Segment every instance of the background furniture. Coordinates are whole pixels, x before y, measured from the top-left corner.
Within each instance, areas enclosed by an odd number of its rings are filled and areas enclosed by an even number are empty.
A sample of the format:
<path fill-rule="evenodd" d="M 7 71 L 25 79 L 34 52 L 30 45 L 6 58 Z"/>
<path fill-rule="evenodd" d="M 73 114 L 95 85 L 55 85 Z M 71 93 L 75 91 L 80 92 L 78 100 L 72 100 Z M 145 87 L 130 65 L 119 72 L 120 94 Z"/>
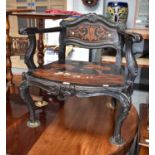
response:
<path fill-rule="evenodd" d="M 147 104 L 142 103 L 144 104 L 140 104 L 140 121 L 138 135 L 138 143 L 139 147 L 138 152 L 139 155 L 149 155 L 149 106 L 148 102 Z"/>
<path fill-rule="evenodd" d="M 68 15 L 61 14 L 55 15 L 54 15 L 47 13 L 37 13 L 35 12 L 31 13 L 27 11 L 35 11 L 32 9 L 8 9 L 6 13 L 6 35 L 7 37 L 6 42 L 7 46 L 6 47 L 7 54 L 6 59 L 7 63 L 6 64 L 6 73 L 8 85 L 10 93 L 13 93 L 14 91 L 14 85 L 12 79 L 13 79 L 13 75 L 11 70 L 12 66 L 10 57 L 11 55 L 11 50 L 12 44 L 10 34 L 10 29 L 9 16 L 15 16 L 25 18 L 31 18 L 37 19 L 39 28 L 43 28 L 44 26 L 44 19 L 51 19 L 55 20 L 54 19 L 66 18 Z M 44 62 L 43 58 L 44 56 L 44 54 L 43 49 L 44 51 L 43 35 L 41 34 L 39 34 L 38 43 L 37 42 L 38 48 L 38 62 L 39 66 L 42 66 Z"/>
<path fill-rule="evenodd" d="M 34 10 L 32 9 L 7 9 L 6 12 L 6 74 L 7 86 L 7 90 L 11 93 L 15 92 L 14 91 L 13 77 L 11 69 L 12 69 L 12 66 L 10 58 L 11 54 L 11 43 L 12 45 L 10 34 L 10 30 L 9 15 L 10 15 L 14 12 L 26 12 L 30 11 L 30 12 Z"/>
<path fill-rule="evenodd" d="M 66 10 L 67 6 L 67 0 L 58 0 L 60 1 L 54 0 L 6 0 L 6 8 L 10 9 L 14 8 L 19 9 L 32 9 L 36 12 L 45 12 L 45 10 L 50 9 L 59 9 Z M 10 23 L 15 26 L 11 27 L 11 35 L 17 37 L 19 37 L 18 30 L 22 27 L 33 27 L 37 26 L 37 21 L 33 18 L 34 19 L 28 18 L 24 18 L 13 16 L 15 17 L 11 17 L 10 22 Z"/>
<path fill-rule="evenodd" d="M 37 107 L 35 106 L 31 97 L 29 93 L 29 86 L 35 86 L 40 88 L 46 90 L 49 94 L 58 96 L 61 100 L 68 96 L 89 97 L 93 96 L 108 95 L 113 97 L 120 101 L 120 110 L 116 119 L 114 131 L 113 135 L 110 140 L 112 144 L 121 145 L 125 142 L 124 141 L 121 135 L 121 127 L 123 122 L 127 116 L 131 106 L 131 97 L 133 85 L 133 82 L 137 74 L 137 66 L 136 62 L 132 53 L 132 47 L 133 43 L 141 41 L 141 36 L 137 34 L 128 34 L 123 31 L 119 30 L 117 26 L 111 23 L 105 18 L 101 16 L 94 14 L 87 14 L 73 20 L 69 20 L 67 19 L 62 21 L 59 27 L 43 29 L 33 28 L 29 28 L 21 30 L 20 33 L 25 35 L 27 34 L 30 40 L 30 46 L 25 56 L 25 62 L 30 70 L 27 73 L 23 74 L 23 82 L 20 87 L 21 92 L 21 96 L 26 103 L 28 107 L 30 114 L 30 119 L 28 122 L 28 127 L 38 127 L 40 124 L 38 120 L 36 120 L 35 111 Z M 111 47 L 116 49 L 116 62 L 114 65 L 102 64 L 95 64 L 87 62 L 83 62 L 65 61 L 65 47 L 70 44 L 91 49 Z M 38 69 L 33 62 L 33 57 L 36 45 L 35 33 L 41 33 L 56 32 L 56 31 L 60 32 L 60 39 L 59 58 L 58 62 L 55 62 L 44 66 L 40 65 Z M 121 54 L 125 41 L 127 66 L 128 70 L 126 75 L 121 65 Z M 113 105 L 115 106 L 117 100 L 113 99 Z"/>
<path fill-rule="evenodd" d="M 134 17 L 134 28 L 144 29 L 148 29 L 149 25 L 149 0 L 136 0 L 136 9 L 135 7 L 136 13 Z"/>
<path fill-rule="evenodd" d="M 44 28 L 44 19 L 52 19 L 54 20 L 68 17 L 70 15 L 60 14 L 56 14 L 52 15 L 54 14 L 44 13 L 39 13 L 35 12 L 33 13 L 15 13 L 11 15 L 13 15 L 24 18 L 33 18 L 38 20 L 38 27 L 40 28 Z M 39 38 L 37 43 L 38 55 L 37 53 L 38 59 L 38 65 L 41 67 L 42 66 L 44 62 L 43 58 L 44 56 L 44 51 L 43 53 L 44 47 L 43 38 L 43 34 L 39 34 Z"/>

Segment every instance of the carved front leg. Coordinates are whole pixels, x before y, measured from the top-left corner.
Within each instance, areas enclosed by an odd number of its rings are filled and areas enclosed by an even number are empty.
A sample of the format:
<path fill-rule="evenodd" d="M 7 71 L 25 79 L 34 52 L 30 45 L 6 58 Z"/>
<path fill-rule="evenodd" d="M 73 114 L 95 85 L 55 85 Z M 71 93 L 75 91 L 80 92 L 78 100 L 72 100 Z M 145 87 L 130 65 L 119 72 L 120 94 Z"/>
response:
<path fill-rule="evenodd" d="M 118 115 L 115 123 L 114 132 L 113 136 L 110 138 L 110 142 L 115 145 L 121 145 L 126 142 L 122 139 L 121 131 L 122 125 L 127 116 L 129 111 L 131 107 L 130 95 L 129 90 L 125 89 L 126 90 L 122 89 L 124 90 L 117 88 L 106 88 L 97 87 L 99 88 L 89 87 L 83 87 L 80 86 L 76 87 L 76 96 L 79 97 L 85 97 L 100 96 L 102 95 L 107 96 L 111 96 L 115 106 L 116 102 L 117 101 L 113 98 L 115 98 L 120 101 L 120 107 Z M 124 92 L 125 90 L 125 94 Z"/>
<path fill-rule="evenodd" d="M 131 104 L 129 99 L 125 94 L 121 93 L 120 94 L 120 104 L 121 104 L 117 118 L 115 124 L 114 133 L 110 140 L 112 144 L 118 145 L 122 145 L 125 142 L 122 137 L 121 132 L 122 125 L 127 116 L 129 111 L 131 107 Z"/>
<path fill-rule="evenodd" d="M 33 128 L 40 126 L 40 121 L 35 119 L 37 118 L 36 117 L 35 112 L 36 106 L 35 106 L 33 101 L 30 95 L 28 82 L 25 80 L 24 80 L 20 86 L 20 93 L 21 97 L 25 102 L 27 105 L 29 112 L 30 115 L 29 120 L 27 123 L 27 126 Z"/>

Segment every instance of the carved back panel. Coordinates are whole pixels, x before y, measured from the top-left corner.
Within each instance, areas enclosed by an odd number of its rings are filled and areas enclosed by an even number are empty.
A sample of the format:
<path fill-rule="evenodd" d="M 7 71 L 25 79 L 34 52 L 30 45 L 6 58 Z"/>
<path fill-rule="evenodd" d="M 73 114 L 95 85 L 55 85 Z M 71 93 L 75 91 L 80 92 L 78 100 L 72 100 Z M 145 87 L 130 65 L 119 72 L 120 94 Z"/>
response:
<path fill-rule="evenodd" d="M 63 35 L 63 40 L 60 40 L 66 45 L 71 44 L 82 47 L 87 48 L 97 48 L 110 47 L 114 47 L 118 46 L 119 41 L 119 37 L 117 31 L 117 26 L 111 23 L 106 19 L 102 16 L 101 16 L 94 14 L 86 14 L 88 15 L 84 15 L 74 20 L 65 20 L 61 22 L 61 26 L 64 28 Z"/>

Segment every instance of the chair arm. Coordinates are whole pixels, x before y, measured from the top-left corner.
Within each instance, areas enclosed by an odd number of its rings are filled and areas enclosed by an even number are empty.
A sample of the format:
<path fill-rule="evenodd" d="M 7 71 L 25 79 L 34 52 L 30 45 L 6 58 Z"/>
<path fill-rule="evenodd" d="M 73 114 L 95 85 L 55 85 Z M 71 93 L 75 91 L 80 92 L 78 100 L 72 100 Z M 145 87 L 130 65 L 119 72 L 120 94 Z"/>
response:
<path fill-rule="evenodd" d="M 33 59 L 36 48 L 36 38 L 35 34 L 29 34 L 28 36 L 29 42 L 29 46 L 25 54 L 24 60 L 26 65 L 27 65 L 27 66 L 29 70 L 33 70 L 33 69 L 37 68 L 35 64 Z"/>
<path fill-rule="evenodd" d="M 38 33 L 46 33 L 55 32 L 59 32 L 61 31 L 61 27 L 48 28 L 44 29 L 39 29 L 35 27 L 36 28 L 23 28 L 19 30 L 19 34 L 24 35 L 28 35 L 29 42 L 29 46 L 26 53 L 25 52 L 25 57 L 24 59 L 25 63 L 27 66 L 29 70 L 33 70 L 33 69 L 37 68 L 34 62 L 33 58 L 36 48 L 36 38 L 35 34 Z"/>
<path fill-rule="evenodd" d="M 132 81 L 132 83 L 135 79 L 138 73 L 138 68 L 136 60 L 134 55 L 133 54 L 132 45 L 133 47 L 133 42 L 130 40 L 126 39 L 125 42 L 125 56 L 127 64 L 128 71 L 128 75 L 127 80 Z"/>
<path fill-rule="evenodd" d="M 127 64 L 128 71 L 127 80 L 128 81 L 133 82 L 135 79 L 138 73 L 138 68 L 137 63 L 135 57 L 133 53 L 133 44 L 136 43 L 140 42 L 142 40 L 142 36 L 140 34 L 134 33 L 127 33 L 124 31 L 120 31 L 119 29 L 118 33 L 122 36 L 120 37 L 123 37 L 125 44 L 125 56 Z"/>
<path fill-rule="evenodd" d="M 28 28 L 22 28 L 19 30 L 19 34 L 23 35 L 27 35 L 39 33 L 46 33 L 55 32 L 59 32 L 63 29 L 60 27 L 46 28 L 39 28 L 35 27 L 31 28 L 32 27 Z"/>
<path fill-rule="evenodd" d="M 143 39 L 141 35 L 137 33 L 133 33 L 132 31 L 132 33 L 126 32 L 123 30 L 118 30 L 118 34 L 126 40 L 127 39 L 131 40 L 133 43 L 137 43 L 142 41 L 142 39 Z"/>

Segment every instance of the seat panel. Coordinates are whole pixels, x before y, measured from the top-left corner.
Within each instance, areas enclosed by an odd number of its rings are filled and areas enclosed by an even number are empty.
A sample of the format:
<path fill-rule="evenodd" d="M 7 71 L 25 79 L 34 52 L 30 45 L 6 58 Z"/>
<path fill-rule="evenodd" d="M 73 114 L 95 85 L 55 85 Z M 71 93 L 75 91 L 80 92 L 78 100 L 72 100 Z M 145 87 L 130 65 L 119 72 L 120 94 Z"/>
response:
<path fill-rule="evenodd" d="M 66 61 L 66 63 L 64 64 L 59 64 L 56 60 L 56 62 L 51 63 L 44 66 L 45 67 L 35 69 L 32 73 L 33 76 L 49 80 L 53 81 L 64 82 L 72 83 L 82 85 L 96 86 L 109 85 L 123 85 L 124 83 L 124 76 L 120 74 L 118 74 L 116 70 L 115 65 L 109 64 L 103 64 L 101 65 L 93 63 L 88 62 L 74 61 Z"/>

